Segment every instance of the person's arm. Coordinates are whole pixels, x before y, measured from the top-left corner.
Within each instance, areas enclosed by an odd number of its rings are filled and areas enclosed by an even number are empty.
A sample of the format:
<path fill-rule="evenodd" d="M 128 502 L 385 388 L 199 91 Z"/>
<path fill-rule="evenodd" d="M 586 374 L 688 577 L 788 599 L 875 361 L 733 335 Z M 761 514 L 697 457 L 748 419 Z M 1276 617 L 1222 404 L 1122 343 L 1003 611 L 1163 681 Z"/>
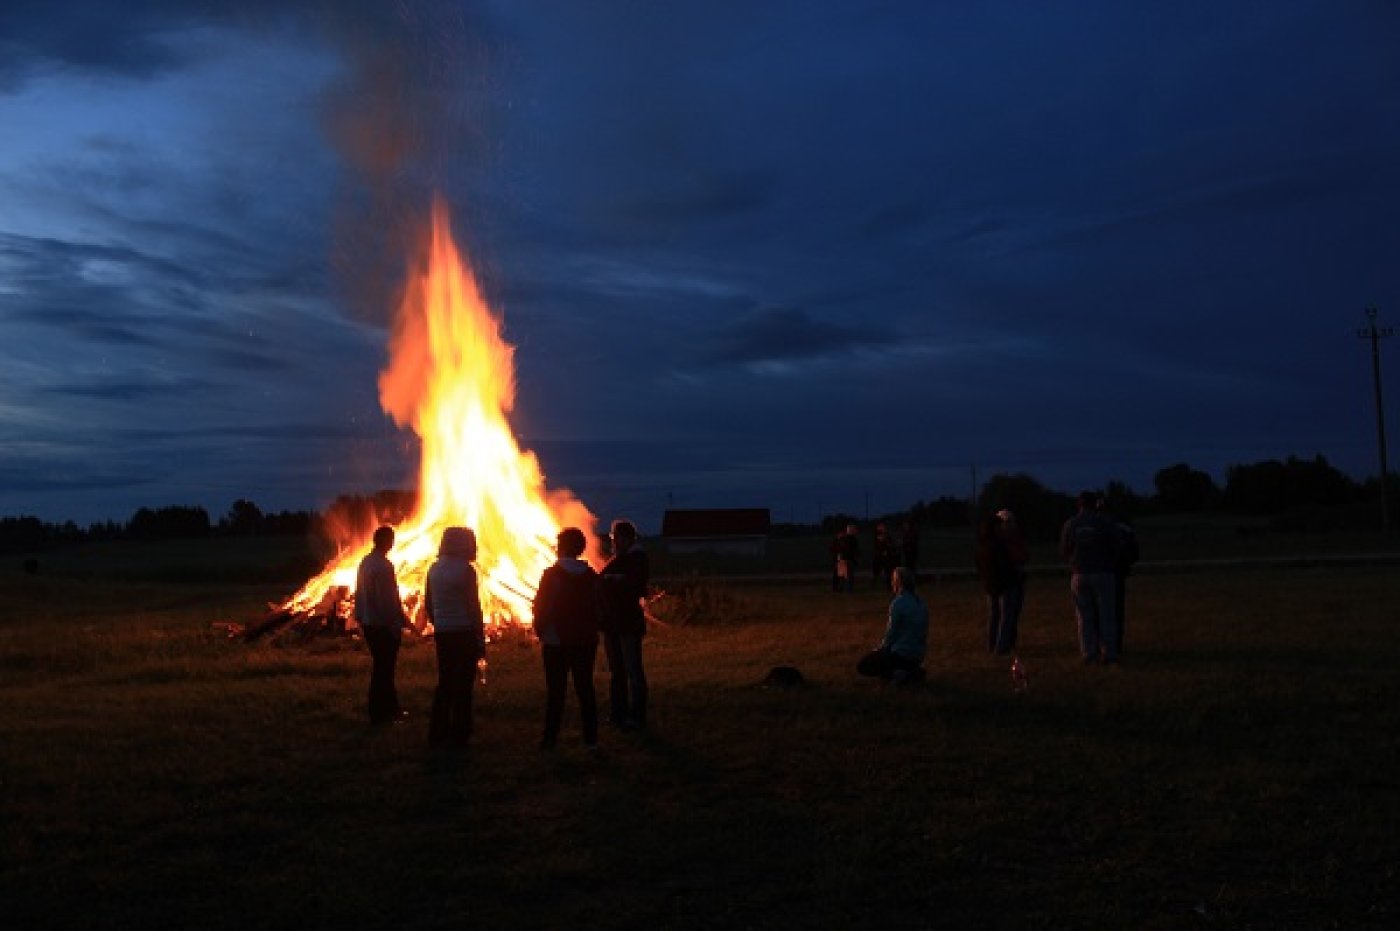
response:
<path fill-rule="evenodd" d="M 480 655 L 485 656 L 485 642 L 484 615 L 480 600 L 478 577 L 474 568 L 468 565 L 468 590 L 466 594 L 468 612 L 474 623 L 474 627 L 478 636 L 478 646 Z"/>

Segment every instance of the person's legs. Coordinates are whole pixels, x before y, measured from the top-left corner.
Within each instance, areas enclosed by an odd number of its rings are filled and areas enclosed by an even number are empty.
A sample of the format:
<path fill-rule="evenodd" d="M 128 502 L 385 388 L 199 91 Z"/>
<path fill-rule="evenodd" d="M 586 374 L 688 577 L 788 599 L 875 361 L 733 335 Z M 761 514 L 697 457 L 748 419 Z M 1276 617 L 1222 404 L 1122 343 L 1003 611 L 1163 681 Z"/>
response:
<path fill-rule="evenodd" d="M 598 722 L 596 698 L 593 675 L 596 658 L 597 647 L 596 643 L 585 645 L 567 647 L 569 670 L 573 677 L 575 692 L 579 702 L 582 723 L 583 739 L 586 746 L 592 747 L 597 744 L 598 734 Z"/>
<path fill-rule="evenodd" d="M 889 656 L 890 670 L 890 680 L 897 685 L 911 685 L 924 680 L 924 669 L 919 661 L 891 652 Z"/>
<path fill-rule="evenodd" d="M 1126 622 L 1125 616 L 1126 610 L 1126 585 L 1127 575 L 1117 574 L 1115 578 L 1116 585 L 1115 594 L 1115 610 L 1117 641 L 1117 652 L 1121 656 L 1124 649 L 1125 630 Z"/>
<path fill-rule="evenodd" d="M 472 701 L 474 688 L 475 634 L 467 631 L 440 632 L 435 635 L 439 669 L 439 682 L 435 691 L 429 734 L 430 745 L 441 745 L 449 742 L 464 748 L 469 742 L 472 730 Z"/>
<path fill-rule="evenodd" d="M 372 723 L 387 723 L 393 721 L 400 709 L 397 698 L 395 682 L 395 667 L 401 636 L 398 630 L 373 626 L 362 627 L 362 636 L 372 658 L 372 667 L 368 693 L 368 713 Z"/>
<path fill-rule="evenodd" d="M 620 635 L 613 633 L 604 633 L 603 640 L 610 677 L 609 688 L 609 723 L 619 727 L 623 725 L 630 719 L 630 709 L 628 704 L 629 688 L 627 665 L 624 660 Z"/>
<path fill-rule="evenodd" d="M 1094 583 L 1096 588 L 1098 625 L 1101 651 L 1105 662 L 1118 662 L 1118 627 L 1115 607 L 1117 586 L 1115 576 L 1111 573 L 1103 573 L 1096 576 Z"/>
<path fill-rule="evenodd" d="M 643 638 L 639 636 L 624 635 L 619 638 L 621 657 L 626 668 L 629 690 L 629 723 L 639 727 L 646 727 L 649 690 L 643 662 L 642 643 Z"/>
<path fill-rule="evenodd" d="M 561 646 L 543 645 L 541 650 L 546 683 L 546 710 L 544 730 L 542 738 L 542 747 L 552 747 L 556 742 L 561 723 L 568 666 Z"/>
<path fill-rule="evenodd" d="M 1003 631 L 1005 635 L 1002 642 L 1002 653 L 1014 652 L 1018 631 L 1019 619 L 1024 602 L 1025 594 L 1025 577 L 1022 573 L 1005 595 L 1003 606 Z"/>
<path fill-rule="evenodd" d="M 1098 635 L 1097 601 L 1092 576 L 1077 573 L 1071 576 L 1071 591 L 1075 609 L 1080 652 L 1085 663 L 1096 661 L 1100 646 Z"/>
<path fill-rule="evenodd" d="M 1001 633 L 1004 615 L 1004 601 L 1002 595 L 988 593 L 986 597 L 987 611 L 986 636 L 987 648 L 990 653 L 996 651 Z"/>
<path fill-rule="evenodd" d="M 868 653 L 858 661 L 856 671 L 862 676 L 888 679 L 892 674 L 891 652 L 886 649 L 878 649 Z"/>

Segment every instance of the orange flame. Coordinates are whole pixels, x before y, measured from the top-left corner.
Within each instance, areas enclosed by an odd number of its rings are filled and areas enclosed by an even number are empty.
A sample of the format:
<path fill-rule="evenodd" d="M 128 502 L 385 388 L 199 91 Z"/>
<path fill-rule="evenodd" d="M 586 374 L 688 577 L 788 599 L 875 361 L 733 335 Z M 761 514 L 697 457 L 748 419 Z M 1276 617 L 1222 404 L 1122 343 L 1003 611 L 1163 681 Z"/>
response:
<path fill-rule="evenodd" d="M 416 513 L 396 526 L 396 542 L 391 554 L 406 607 L 412 615 L 418 611 L 425 577 L 446 526 L 472 527 L 478 537 L 482 603 L 491 627 L 520 623 L 530 616 L 530 605 L 539 576 L 554 560 L 554 538 L 564 525 L 583 528 L 590 541 L 589 560 L 598 564 L 593 515 L 566 490 L 548 492 L 536 456 L 519 448 L 506 418 L 514 403 L 514 348 L 503 340 L 500 321 L 483 300 L 474 277 L 453 240 L 446 204 L 435 198 L 425 267 L 411 271 L 390 342 L 390 362 L 379 378 L 381 404 L 400 427 L 412 428 L 423 444 Z M 310 612 L 322 604 L 335 585 L 353 589 L 358 562 L 368 548 L 371 528 L 364 528 L 360 542 L 342 553 L 281 607 L 285 611 Z"/>

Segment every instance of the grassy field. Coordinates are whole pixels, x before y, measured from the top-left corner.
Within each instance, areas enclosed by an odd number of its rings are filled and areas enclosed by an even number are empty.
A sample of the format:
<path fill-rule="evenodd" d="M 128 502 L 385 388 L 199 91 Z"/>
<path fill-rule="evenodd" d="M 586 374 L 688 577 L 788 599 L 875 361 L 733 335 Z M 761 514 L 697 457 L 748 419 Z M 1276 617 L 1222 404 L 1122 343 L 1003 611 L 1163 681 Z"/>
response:
<path fill-rule="evenodd" d="M 1124 665 L 1107 669 L 1079 665 L 1064 578 L 1033 578 L 1020 646 L 1032 686 L 1014 693 L 1005 660 L 984 654 L 976 584 L 956 577 L 926 590 L 933 617 L 928 687 L 897 691 L 854 678 L 853 661 L 880 636 L 886 596 L 869 590 L 838 597 L 814 582 L 695 585 L 693 621 L 653 628 L 646 644 L 655 708 L 648 734 L 605 734 L 600 755 L 584 753 L 571 715 L 559 751 L 537 750 L 543 691 L 537 652 L 520 636 L 493 643 L 474 749 L 462 759 L 428 754 L 425 717 L 434 677 L 432 647 L 412 643 L 400 659 L 400 692 L 414 716 L 403 726 L 372 731 L 363 720 L 368 656 L 348 638 L 279 645 L 228 640 L 217 623 L 254 620 L 288 585 L 256 583 L 254 567 L 202 576 L 184 548 L 172 569 L 145 551 L 141 571 L 82 570 L 82 554 L 46 558 L 40 575 L 0 574 L 0 901 L 6 927 L 710 927 L 1381 928 L 1400 922 L 1400 782 L 1399 574 L 1392 565 L 1208 569 L 1134 577 Z M 778 664 L 797 665 L 811 683 L 800 691 L 763 690 L 758 682 Z M 274 553 L 268 573 L 297 554 Z"/>

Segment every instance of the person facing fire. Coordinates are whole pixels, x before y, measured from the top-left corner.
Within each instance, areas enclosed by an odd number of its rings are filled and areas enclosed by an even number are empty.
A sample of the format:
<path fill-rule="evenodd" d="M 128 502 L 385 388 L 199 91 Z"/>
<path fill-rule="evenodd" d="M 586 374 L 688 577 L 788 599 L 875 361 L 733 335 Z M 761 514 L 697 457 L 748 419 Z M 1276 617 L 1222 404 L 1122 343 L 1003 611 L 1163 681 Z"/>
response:
<path fill-rule="evenodd" d="M 570 527 L 560 531 L 557 540 L 558 561 L 542 573 L 534 601 L 534 630 L 540 642 L 546 683 L 546 713 L 541 748 L 554 748 L 561 725 L 567 679 L 571 673 L 581 712 L 584 744 L 590 749 L 597 748 L 598 720 L 593 677 L 601 612 L 598 574 L 581 558 L 586 546 L 586 539 L 581 529 Z"/>
<path fill-rule="evenodd" d="M 642 641 L 646 631 L 646 617 L 643 605 L 649 580 L 649 562 L 645 550 L 640 546 L 635 525 L 625 520 L 615 520 L 611 526 L 612 556 L 602 571 L 604 602 L 603 638 L 610 673 L 609 708 L 609 723 L 622 729 L 645 728 L 647 721 L 648 686 L 643 663 Z"/>
<path fill-rule="evenodd" d="M 915 573 L 907 567 L 900 566 L 893 571 L 891 585 L 894 597 L 890 603 L 886 630 L 880 644 L 857 663 L 857 671 L 860 675 L 885 679 L 896 685 L 912 684 L 923 680 L 925 673 L 922 663 L 926 653 L 928 626 L 928 609 L 916 590 L 917 583 Z"/>
<path fill-rule="evenodd" d="M 373 548 L 360 562 L 357 572 L 354 614 L 372 658 L 372 668 L 368 694 L 368 714 L 372 724 L 397 723 L 407 717 L 398 700 L 395 683 L 395 668 L 403 631 L 410 623 L 401 601 L 394 568 L 387 556 L 395 541 L 395 529 L 386 525 L 376 529 L 373 536 Z"/>
<path fill-rule="evenodd" d="M 466 749 L 472 733 L 473 693 L 477 663 L 485 659 L 485 632 L 476 571 L 472 564 L 477 555 L 477 541 L 473 531 L 465 527 L 447 527 L 442 534 L 438 556 L 427 572 L 424 593 L 425 613 L 433 625 L 438 671 L 438 681 L 433 699 L 429 729 L 429 746 Z"/>

